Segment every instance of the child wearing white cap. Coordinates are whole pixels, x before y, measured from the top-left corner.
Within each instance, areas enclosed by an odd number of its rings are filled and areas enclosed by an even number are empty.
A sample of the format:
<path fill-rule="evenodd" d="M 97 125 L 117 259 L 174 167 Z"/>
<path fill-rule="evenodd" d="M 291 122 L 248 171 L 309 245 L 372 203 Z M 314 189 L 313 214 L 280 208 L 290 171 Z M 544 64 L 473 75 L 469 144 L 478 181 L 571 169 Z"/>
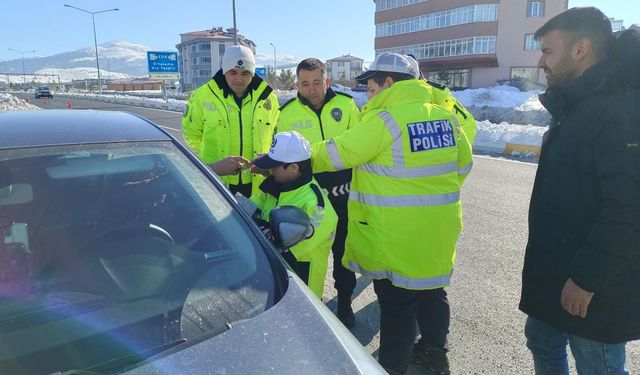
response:
<path fill-rule="evenodd" d="M 327 197 L 313 177 L 310 158 L 311 150 L 308 141 L 297 132 L 291 131 L 276 134 L 268 153 L 257 158 L 252 163 L 258 168 L 271 171 L 271 175 L 260 185 L 259 192 L 252 194 L 251 199 L 261 211 L 259 218 L 267 223 L 271 209 L 281 206 L 297 206 L 307 213 L 314 228 L 312 235 L 283 253 L 284 258 L 296 273 L 310 288 L 318 297 L 322 298 L 328 262 L 328 256 L 334 239 L 337 222 L 337 215 Z"/>

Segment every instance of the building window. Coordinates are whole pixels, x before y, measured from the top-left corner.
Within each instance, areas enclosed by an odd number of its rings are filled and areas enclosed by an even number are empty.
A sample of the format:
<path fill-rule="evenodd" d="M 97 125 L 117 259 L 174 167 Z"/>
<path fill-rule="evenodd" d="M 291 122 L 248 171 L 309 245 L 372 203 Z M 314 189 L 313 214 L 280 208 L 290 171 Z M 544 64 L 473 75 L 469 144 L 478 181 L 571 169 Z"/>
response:
<path fill-rule="evenodd" d="M 527 5 L 527 17 L 544 17 L 544 2 L 542 1 L 529 1 Z"/>
<path fill-rule="evenodd" d="M 530 50 L 530 51 L 534 50 L 536 51 L 540 49 L 539 41 L 535 40 L 534 35 L 535 34 L 526 34 L 525 37 L 524 49 L 526 50 Z"/>
<path fill-rule="evenodd" d="M 211 64 L 211 57 L 200 57 L 199 60 L 199 64 Z"/>
<path fill-rule="evenodd" d="M 226 45 L 223 43 L 219 43 L 219 54 L 220 56 L 224 55 Z"/>
<path fill-rule="evenodd" d="M 193 45 L 191 47 L 191 52 L 194 53 L 196 52 L 196 47 L 197 46 Z"/>
<path fill-rule="evenodd" d="M 199 70 L 199 76 L 204 77 L 210 77 L 211 75 L 211 70 L 207 69 L 203 69 Z"/>
<path fill-rule="evenodd" d="M 467 38 L 433 42 L 421 44 L 404 46 L 392 48 L 375 50 L 377 54 L 385 52 L 392 52 L 404 54 L 410 54 L 414 56 L 418 59 L 430 59 L 447 57 L 452 56 L 459 56 L 483 54 L 495 54 L 496 36 L 479 36 L 477 37 Z"/>
<path fill-rule="evenodd" d="M 497 21 L 497 4 L 479 4 L 433 13 L 396 20 L 379 24 L 376 25 L 376 37 L 382 37 L 401 34 L 421 31 L 477 22 L 492 22 Z"/>
<path fill-rule="evenodd" d="M 396 8 L 423 2 L 428 0 L 377 0 L 376 3 L 376 11 L 381 11 L 383 10 Z"/>
<path fill-rule="evenodd" d="M 469 87 L 469 75 L 470 73 L 469 69 L 450 69 L 452 70 L 447 70 L 431 71 L 427 73 L 427 78 L 428 80 L 443 84 L 453 89 L 460 89 Z"/>
<path fill-rule="evenodd" d="M 338 67 L 344 67 L 344 61 L 338 61 L 337 64 Z"/>
<path fill-rule="evenodd" d="M 534 82 L 538 82 L 538 67 L 512 67 L 510 77 L 511 79 L 520 78 L 530 81 Z"/>
<path fill-rule="evenodd" d="M 198 44 L 198 51 L 201 52 L 206 52 L 211 50 L 211 45 L 209 44 Z"/>

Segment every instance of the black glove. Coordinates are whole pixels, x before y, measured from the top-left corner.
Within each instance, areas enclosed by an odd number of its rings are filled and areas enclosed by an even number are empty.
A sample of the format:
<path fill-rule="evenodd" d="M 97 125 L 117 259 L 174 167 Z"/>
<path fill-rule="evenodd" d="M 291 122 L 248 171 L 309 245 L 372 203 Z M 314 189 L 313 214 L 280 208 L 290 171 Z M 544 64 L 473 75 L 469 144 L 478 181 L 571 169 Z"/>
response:
<path fill-rule="evenodd" d="M 254 220 L 265 237 L 272 243 L 274 243 L 275 238 L 271 230 L 269 222 L 266 221 L 259 218 L 254 218 Z"/>

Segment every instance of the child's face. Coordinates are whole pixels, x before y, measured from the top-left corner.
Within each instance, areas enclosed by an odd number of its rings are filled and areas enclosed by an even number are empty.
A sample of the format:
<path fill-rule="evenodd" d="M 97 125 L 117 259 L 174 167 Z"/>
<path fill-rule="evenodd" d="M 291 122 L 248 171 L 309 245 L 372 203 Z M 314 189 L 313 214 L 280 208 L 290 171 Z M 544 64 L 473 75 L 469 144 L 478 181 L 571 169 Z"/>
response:
<path fill-rule="evenodd" d="M 275 181 L 279 183 L 287 183 L 292 181 L 296 179 L 300 176 L 299 167 L 295 162 L 291 164 L 287 164 L 281 165 L 271 169 L 271 173 Z"/>

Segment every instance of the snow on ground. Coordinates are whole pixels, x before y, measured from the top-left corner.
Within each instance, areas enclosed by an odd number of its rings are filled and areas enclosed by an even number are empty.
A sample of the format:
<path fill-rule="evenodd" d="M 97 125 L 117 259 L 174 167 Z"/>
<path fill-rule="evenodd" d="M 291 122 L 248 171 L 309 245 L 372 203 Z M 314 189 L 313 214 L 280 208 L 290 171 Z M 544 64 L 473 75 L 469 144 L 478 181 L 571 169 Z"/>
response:
<path fill-rule="evenodd" d="M 6 111 L 29 110 L 33 110 L 40 108 L 29 103 L 10 94 L 6 93 L 0 93 L 0 112 Z"/>

